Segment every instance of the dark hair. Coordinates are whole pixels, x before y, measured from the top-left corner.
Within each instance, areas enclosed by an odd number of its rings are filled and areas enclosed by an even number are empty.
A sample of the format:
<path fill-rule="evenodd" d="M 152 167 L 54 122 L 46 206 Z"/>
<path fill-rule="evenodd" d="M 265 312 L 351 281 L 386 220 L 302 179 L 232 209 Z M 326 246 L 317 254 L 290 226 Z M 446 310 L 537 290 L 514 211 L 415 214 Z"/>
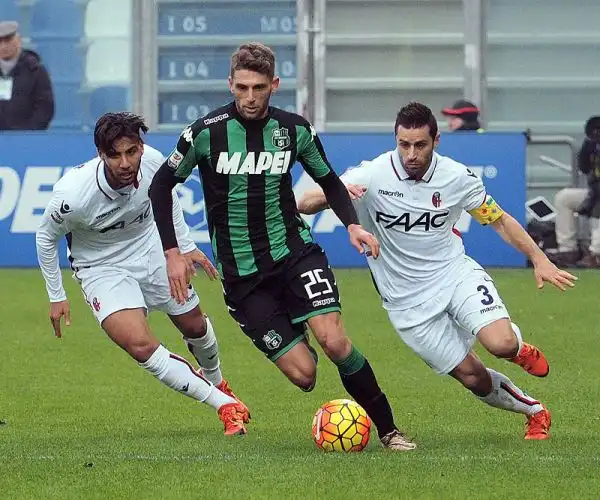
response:
<path fill-rule="evenodd" d="M 233 77 L 236 70 L 250 70 L 266 76 L 272 79 L 275 73 L 275 57 L 273 51 L 268 47 L 260 43 L 254 42 L 241 45 L 233 54 L 231 58 L 231 65 L 230 76 Z"/>
<path fill-rule="evenodd" d="M 106 113 L 99 118 L 96 124 L 94 132 L 94 142 L 97 148 L 101 153 L 108 154 L 113 148 L 114 141 L 125 138 L 142 140 L 141 133 L 148 133 L 148 127 L 146 126 L 142 117 L 130 112 L 117 112 L 115 113 Z"/>
<path fill-rule="evenodd" d="M 401 108 L 397 115 L 394 132 L 396 134 L 399 126 L 409 129 L 420 128 L 425 126 L 429 126 L 429 133 L 434 140 L 438 133 L 438 128 L 437 121 L 430 108 L 423 104 L 418 102 L 410 102 L 410 103 Z"/>

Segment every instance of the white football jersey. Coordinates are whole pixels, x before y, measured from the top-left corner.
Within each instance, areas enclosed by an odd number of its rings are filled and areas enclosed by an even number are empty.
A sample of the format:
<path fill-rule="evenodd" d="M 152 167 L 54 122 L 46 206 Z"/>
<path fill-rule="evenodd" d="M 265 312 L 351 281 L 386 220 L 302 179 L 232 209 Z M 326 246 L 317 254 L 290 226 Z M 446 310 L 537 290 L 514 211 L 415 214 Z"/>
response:
<path fill-rule="evenodd" d="M 54 185 L 52 198 L 45 211 L 36 235 L 38 258 L 51 301 L 65 300 L 65 295 L 60 274 L 58 256 L 58 242 L 63 236 L 67 237 L 70 263 L 74 269 L 102 265 L 126 265 L 127 261 L 138 259 L 161 241 L 154 220 L 148 191 L 155 173 L 165 160 L 162 153 L 145 144 L 136 183 L 117 191 L 111 188 L 105 176 L 103 160 L 97 157 L 69 171 Z M 173 219 L 179 244 L 183 253 L 196 248 L 194 241 L 189 238 L 189 229 L 184 220 L 178 197 L 174 192 Z"/>
<path fill-rule="evenodd" d="M 486 191 L 481 179 L 464 165 L 434 152 L 431 164 L 421 181 L 411 180 L 402 165 L 396 149 L 348 170 L 341 177 L 344 183 L 363 185 L 368 190 L 355 203 L 361 225 L 377 237 L 381 245 L 380 255 L 377 259 L 369 258 L 368 262 L 376 285 L 387 309 L 406 309 L 423 303 L 437 294 L 444 283 L 452 282 L 466 258 L 461 235 L 453 228 L 464 210 L 472 210 L 481 206 L 486 199 Z"/>

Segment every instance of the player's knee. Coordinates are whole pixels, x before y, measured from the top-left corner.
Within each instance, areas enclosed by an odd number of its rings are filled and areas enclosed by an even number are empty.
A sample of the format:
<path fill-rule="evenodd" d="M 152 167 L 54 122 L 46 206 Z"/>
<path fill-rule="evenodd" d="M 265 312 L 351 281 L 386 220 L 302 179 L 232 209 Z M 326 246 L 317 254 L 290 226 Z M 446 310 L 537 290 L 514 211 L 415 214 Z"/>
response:
<path fill-rule="evenodd" d="M 518 341 L 513 331 L 509 331 L 504 334 L 498 337 L 495 341 L 493 345 L 488 349 L 490 353 L 499 358 L 508 359 L 515 357 L 518 353 L 519 347 Z"/>
<path fill-rule="evenodd" d="M 146 362 L 152 355 L 155 352 L 159 345 L 157 342 L 149 341 L 137 341 L 133 342 L 126 346 L 126 350 L 132 358 L 134 358 L 137 362 L 142 363 Z"/>
<path fill-rule="evenodd" d="M 351 343 L 345 333 L 340 314 L 336 312 L 318 316 L 309 320 L 309 324 L 314 335 L 321 346 L 325 354 L 331 359 L 335 361 L 344 359 L 350 354 L 352 347 Z"/>
<path fill-rule="evenodd" d="M 207 329 L 207 325 L 205 317 L 198 308 L 182 315 L 170 317 L 184 337 L 194 339 L 203 337 L 206 333 Z"/>
<path fill-rule="evenodd" d="M 500 319 L 482 328 L 477 335 L 478 339 L 488 352 L 499 358 L 510 359 L 518 354 L 519 346 L 519 341 L 516 333 L 510 321 L 506 319 Z"/>
<path fill-rule="evenodd" d="M 324 342 L 321 345 L 324 352 L 331 360 L 336 361 L 344 360 L 346 358 L 350 355 L 352 349 L 352 345 L 349 339 L 344 335 L 334 336 L 332 335 L 325 338 Z"/>

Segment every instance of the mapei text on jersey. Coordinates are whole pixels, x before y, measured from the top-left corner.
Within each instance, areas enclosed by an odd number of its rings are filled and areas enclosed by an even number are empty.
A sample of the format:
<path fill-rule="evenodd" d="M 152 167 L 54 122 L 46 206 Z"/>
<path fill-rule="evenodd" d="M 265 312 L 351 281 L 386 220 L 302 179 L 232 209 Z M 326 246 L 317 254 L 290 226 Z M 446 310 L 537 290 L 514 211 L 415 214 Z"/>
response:
<path fill-rule="evenodd" d="M 287 173 L 291 159 L 291 151 L 282 151 L 272 152 L 264 151 L 259 153 L 251 152 L 246 153 L 236 152 L 230 156 L 228 152 L 220 152 L 216 167 L 216 172 L 222 174 L 261 174 L 265 172 L 272 174 L 283 174 Z"/>

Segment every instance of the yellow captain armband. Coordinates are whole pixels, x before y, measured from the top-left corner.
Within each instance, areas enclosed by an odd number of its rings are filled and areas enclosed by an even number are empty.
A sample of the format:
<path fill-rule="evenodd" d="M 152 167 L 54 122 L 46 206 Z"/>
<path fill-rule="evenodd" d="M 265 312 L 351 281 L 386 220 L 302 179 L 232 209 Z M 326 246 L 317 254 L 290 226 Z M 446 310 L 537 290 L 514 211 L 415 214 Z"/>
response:
<path fill-rule="evenodd" d="M 486 195 L 486 199 L 482 205 L 472 210 L 468 211 L 469 214 L 482 225 L 486 225 L 494 222 L 500 218 L 504 212 L 502 209 L 490 195 Z"/>

